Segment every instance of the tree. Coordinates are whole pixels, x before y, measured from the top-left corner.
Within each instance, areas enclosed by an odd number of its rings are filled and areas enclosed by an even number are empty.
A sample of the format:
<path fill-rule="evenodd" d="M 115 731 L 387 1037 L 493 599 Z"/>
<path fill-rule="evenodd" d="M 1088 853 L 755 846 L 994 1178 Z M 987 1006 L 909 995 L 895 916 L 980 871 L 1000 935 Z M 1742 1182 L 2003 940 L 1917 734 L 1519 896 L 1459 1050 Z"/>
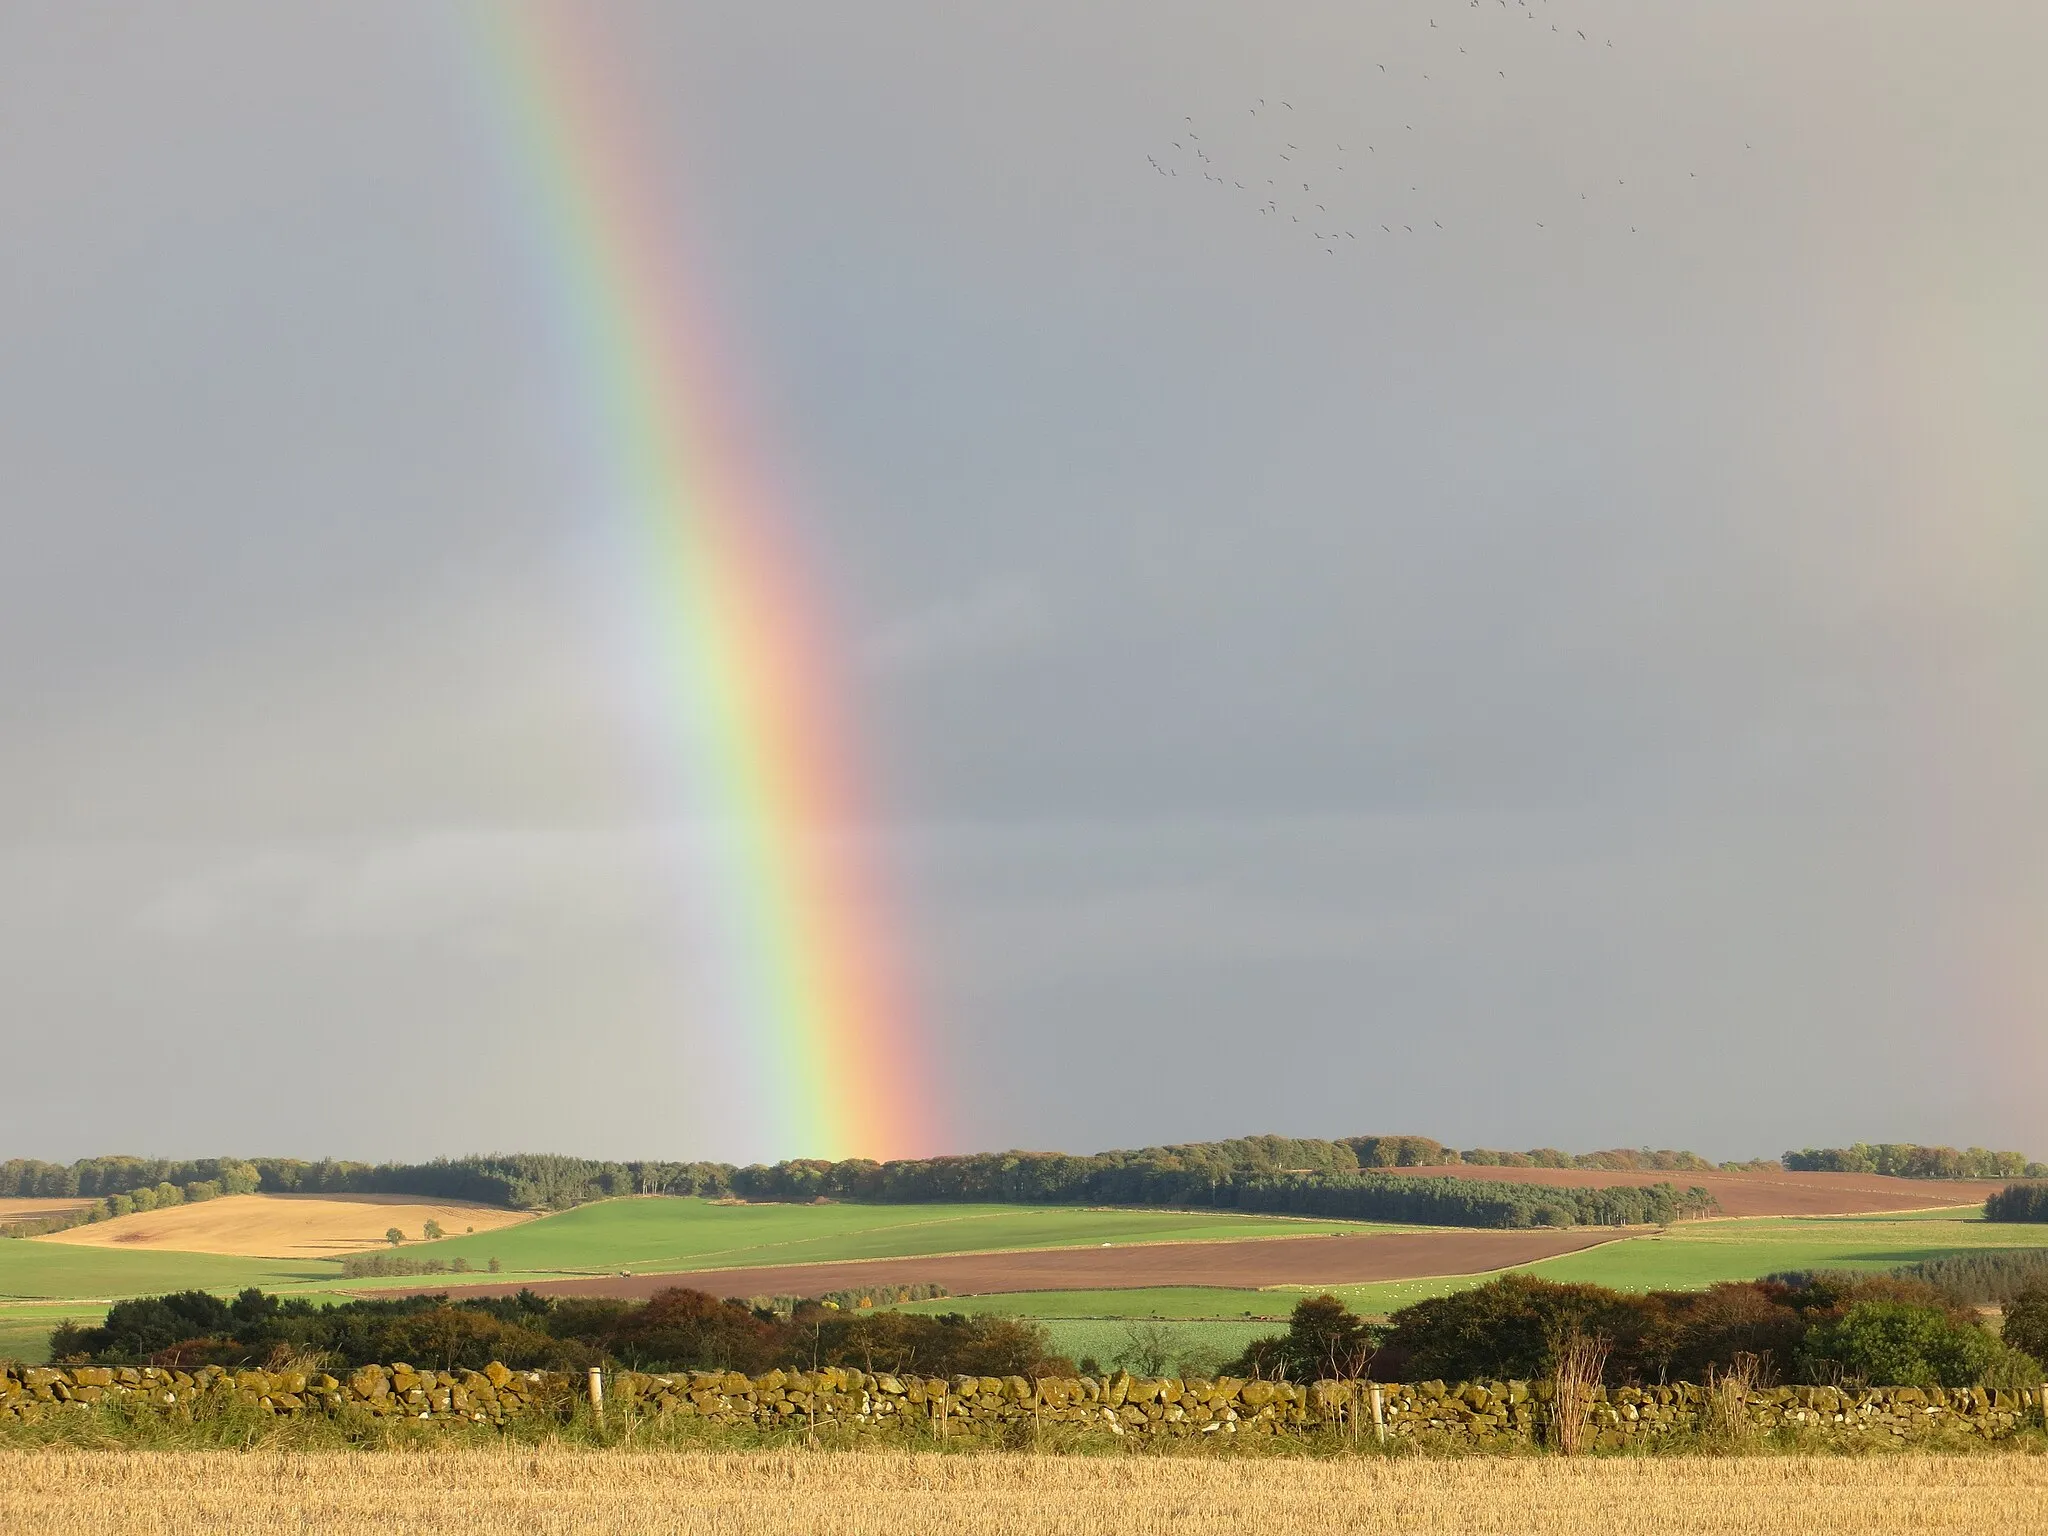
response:
<path fill-rule="evenodd" d="M 1363 1375 L 1376 1352 L 1377 1341 L 1373 1329 L 1354 1314 L 1337 1298 L 1328 1294 L 1299 1301 L 1292 1312 L 1287 1334 L 1254 1341 L 1230 1368 L 1234 1372 L 1302 1381 L 1333 1378 L 1351 1378 Z"/>
<path fill-rule="evenodd" d="M 404 1235 L 401 1229 L 394 1226 L 387 1229 L 385 1236 L 388 1243 L 395 1247 L 404 1241 Z"/>
<path fill-rule="evenodd" d="M 1553 1283 L 1522 1274 L 1511 1274 L 1474 1289 L 1417 1303 L 1392 1314 L 1384 1345 L 1402 1379 L 1482 1380 L 1539 1378 L 1551 1373 L 1559 1343 L 1574 1334 L 1606 1340 L 1613 1348 L 1606 1361 L 1611 1374 L 1625 1371 L 1641 1353 L 1641 1342 L 1653 1323 L 1655 1313 L 1648 1302 L 1594 1285 Z"/>
<path fill-rule="evenodd" d="M 426 1241 L 435 1241 L 441 1239 L 444 1235 L 444 1231 L 438 1221 L 433 1219 L 428 1219 L 425 1223 L 423 1229 L 423 1235 Z"/>
<path fill-rule="evenodd" d="M 2048 1183 L 2013 1184 L 1987 1198 L 1985 1205 L 1985 1220 L 1993 1222 L 2048 1222 Z"/>
<path fill-rule="evenodd" d="M 1161 1323 L 1133 1321 L 1125 1326 L 1126 1344 L 1116 1357 L 1116 1364 L 1142 1377 L 1163 1377 L 1173 1365 L 1178 1339 L 1178 1332 Z"/>
<path fill-rule="evenodd" d="M 2005 1343 L 2039 1360 L 2048 1360 L 2048 1284 L 2035 1284 L 2021 1291 L 2005 1306 L 2002 1334 Z"/>

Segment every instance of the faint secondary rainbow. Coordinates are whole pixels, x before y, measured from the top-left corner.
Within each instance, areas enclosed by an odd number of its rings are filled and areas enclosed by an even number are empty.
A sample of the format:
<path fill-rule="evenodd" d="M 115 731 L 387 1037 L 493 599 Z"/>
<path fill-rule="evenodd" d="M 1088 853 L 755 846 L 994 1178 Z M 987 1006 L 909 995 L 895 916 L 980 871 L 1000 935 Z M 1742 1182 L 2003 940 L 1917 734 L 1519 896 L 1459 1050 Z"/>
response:
<path fill-rule="evenodd" d="M 583 5 L 482 0 L 464 13 L 510 139 L 512 168 L 540 238 L 621 518 L 631 520 L 671 729 L 684 747 L 692 808 L 715 828 L 697 892 L 712 929 L 697 960 L 716 971 L 717 1021 L 699 1021 L 741 1034 L 758 1071 L 756 1118 L 775 1129 L 779 1156 L 883 1157 L 927 1150 L 933 1131 L 917 1089 L 920 1063 L 898 977 L 887 905 L 862 866 L 858 834 L 867 818 L 856 757 L 829 668 L 821 608 L 742 447 L 746 436 L 722 415 L 714 349 L 689 300 L 692 273 L 669 227 L 673 214 L 620 107 L 630 88 L 608 60 Z"/>

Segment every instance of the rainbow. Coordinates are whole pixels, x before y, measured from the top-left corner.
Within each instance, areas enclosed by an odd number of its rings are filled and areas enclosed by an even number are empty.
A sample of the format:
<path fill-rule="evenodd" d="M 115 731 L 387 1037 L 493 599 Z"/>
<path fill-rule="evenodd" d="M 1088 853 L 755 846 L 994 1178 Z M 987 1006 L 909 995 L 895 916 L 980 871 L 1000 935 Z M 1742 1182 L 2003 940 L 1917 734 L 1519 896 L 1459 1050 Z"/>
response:
<path fill-rule="evenodd" d="M 716 970 L 713 1028 L 736 1034 L 754 1062 L 757 1122 L 772 1126 L 780 1156 L 889 1157 L 927 1150 L 936 1132 L 929 1117 L 884 899 L 857 852 L 865 805 L 853 743 L 828 666 L 824 610 L 741 445 L 747 436 L 721 414 L 716 350 L 688 300 L 690 268 L 666 227 L 670 214 L 619 105 L 630 93 L 606 59 L 583 5 L 481 1 L 464 9 L 465 45 L 479 57 L 520 196 L 539 241 L 619 516 L 629 523 L 659 674 L 692 808 L 712 824 L 711 854 L 693 861 L 708 932 L 695 965 Z"/>

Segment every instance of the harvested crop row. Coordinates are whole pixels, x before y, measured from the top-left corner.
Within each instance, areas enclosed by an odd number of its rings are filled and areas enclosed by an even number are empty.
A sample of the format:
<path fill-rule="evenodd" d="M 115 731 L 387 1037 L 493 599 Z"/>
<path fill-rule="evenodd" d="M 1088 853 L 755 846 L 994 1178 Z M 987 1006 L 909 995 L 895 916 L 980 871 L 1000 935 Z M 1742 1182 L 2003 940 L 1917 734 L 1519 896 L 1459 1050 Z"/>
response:
<path fill-rule="evenodd" d="M 1012 1536 L 1047 1530 L 1113 1530 L 1124 1536 L 1235 1536 L 1254 1529 L 1479 1533 L 1746 1536 L 1792 1531 L 1819 1536 L 1903 1529 L 1927 1536 L 2032 1526 L 2048 1507 L 2048 1463 L 2036 1457 L 1670 1460 L 1200 1460 L 1165 1458 L 1036 1458 L 1022 1455 L 782 1454 L 736 1455 L 526 1449 L 445 1453 L 344 1454 L 47 1452 L 0 1454 L 0 1528 L 50 1533 L 305 1536 L 485 1529 L 511 1536 L 600 1531 L 620 1536 L 697 1531 L 766 1536 Z"/>

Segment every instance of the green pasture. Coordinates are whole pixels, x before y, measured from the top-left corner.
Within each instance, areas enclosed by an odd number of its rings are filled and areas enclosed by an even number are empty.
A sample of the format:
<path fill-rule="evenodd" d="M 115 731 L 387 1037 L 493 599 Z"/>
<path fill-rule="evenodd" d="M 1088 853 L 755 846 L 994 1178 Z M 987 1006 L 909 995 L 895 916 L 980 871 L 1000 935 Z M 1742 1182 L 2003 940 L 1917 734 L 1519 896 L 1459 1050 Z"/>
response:
<path fill-rule="evenodd" d="M 48 1359 L 48 1336 L 60 1323 L 69 1320 L 88 1325 L 103 1321 L 105 1306 L 87 1303 L 58 1306 L 14 1304 L 0 1305 L 0 1361 L 16 1361 L 28 1364 L 40 1364 Z"/>
<path fill-rule="evenodd" d="M 506 1273 L 477 1279 L 576 1274 L 688 1272 L 776 1265 L 1109 1244 L 1230 1240 L 1340 1230 L 1354 1233 L 1412 1231 L 1412 1227 L 1228 1213 L 1122 1209 L 1037 1208 L 999 1205 L 729 1205 L 682 1197 L 634 1197 L 594 1203 L 496 1232 L 405 1245 L 399 1252 L 416 1259 L 465 1257 L 480 1271 L 496 1256 Z M 417 1279 L 390 1283 L 418 1286 Z"/>
<path fill-rule="evenodd" d="M 199 1289 L 228 1294 L 253 1285 L 268 1291 L 296 1291 L 337 1279 L 339 1266 L 318 1261 L 289 1261 L 161 1251 L 143 1251 L 39 1242 L 27 1239 L 0 1239 L 0 1301 L 81 1299 L 105 1301 L 130 1296 Z"/>
<path fill-rule="evenodd" d="M 1044 1320 L 1055 1351 L 1076 1362 L 1092 1357 L 1098 1364 L 1109 1367 L 1140 1364 L 1133 1354 L 1135 1346 L 1154 1343 L 1153 1338 L 1134 1338 L 1134 1329 L 1154 1330 L 1170 1356 L 1168 1368 L 1181 1375 L 1208 1375 L 1243 1352 L 1252 1341 L 1282 1331 L 1283 1325 L 1268 1321 L 1196 1320 L 1159 1323 L 1111 1319 L 1066 1318 Z"/>
<path fill-rule="evenodd" d="M 2048 1225 L 1988 1223 L 1980 1216 L 1960 1217 L 1950 1214 L 1938 1216 L 1759 1218 L 1689 1224 L 1528 1266 L 1530 1272 L 1553 1280 L 1591 1282 L 1623 1290 L 1698 1289 L 1722 1280 L 1747 1279 L 1789 1270 L 1830 1269 L 1869 1272 L 1959 1252 L 2048 1246 Z"/>

